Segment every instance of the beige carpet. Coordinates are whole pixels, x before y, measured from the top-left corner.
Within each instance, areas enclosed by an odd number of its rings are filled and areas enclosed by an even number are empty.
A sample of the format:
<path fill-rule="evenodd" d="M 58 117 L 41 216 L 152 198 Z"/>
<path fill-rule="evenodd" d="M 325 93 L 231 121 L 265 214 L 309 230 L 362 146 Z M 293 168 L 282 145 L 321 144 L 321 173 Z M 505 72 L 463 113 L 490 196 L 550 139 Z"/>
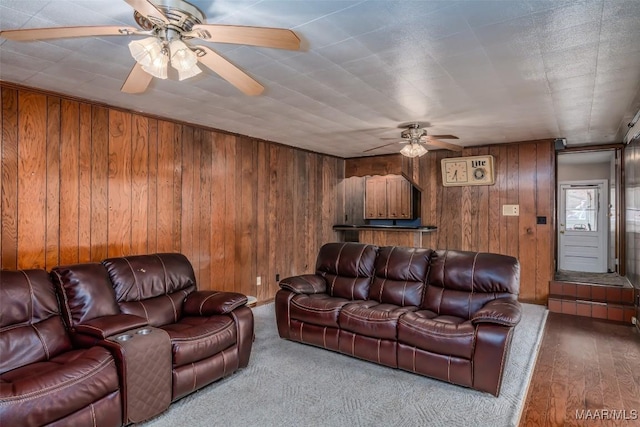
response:
<path fill-rule="evenodd" d="M 213 384 L 171 405 L 168 411 L 143 425 L 147 427 L 204 426 L 244 427 L 295 426 L 478 426 L 486 427 L 517 426 L 538 351 L 547 314 L 546 307 L 523 304 L 523 317 L 514 334 L 512 347 L 504 374 L 500 398 L 488 394 L 371 363 L 326 350 L 280 339 L 276 329 L 273 303 L 255 308 L 256 336 L 249 366 L 229 377 Z"/>

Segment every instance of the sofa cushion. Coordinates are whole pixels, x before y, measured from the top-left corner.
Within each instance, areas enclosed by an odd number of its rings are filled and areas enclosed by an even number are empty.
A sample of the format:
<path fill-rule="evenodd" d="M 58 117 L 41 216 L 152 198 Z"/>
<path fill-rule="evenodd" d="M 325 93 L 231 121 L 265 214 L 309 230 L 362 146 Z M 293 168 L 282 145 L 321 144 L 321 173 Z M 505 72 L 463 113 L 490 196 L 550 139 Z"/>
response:
<path fill-rule="evenodd" d="M 369 300 L 367 301 L 355 302 L 347 305 L 341 310 L 338 322 L 341 329 L 370 337 L 377 338 L 395 340 L 397 337 L 397 327 L 398 319 L 404 314 L 418 309 L 414 306 L 409 306 L 403 307 L 391 304 L 382 304 L 376 301 Z"/>
<path fill-rule="evenodd" d="M 71 349 L 71 342 L 67 334 L 60 315 L 58 304 L 53 284 L 48 273 L 44 270 L 28 270 L 10 271 L 1 271 L 0 299 L 2 306 L 0 317 L 0 374 L 36 362 L 45 361 L 61 353 Z"/>
<path fill-rule="evenodd" d="M 132 256 L 106 259 L 102 262 L 106 267 L 113 285 L 118 303 L 142 300 L 181 291 L 192 292 L 195 288 L 195 277 L 193 269 L 189 261 L 184 255 L 177 253 L 161 253 L 157 254 Z"/>
<path fill-rule="evenodd" d="M 62 418 L 79 410 L 119 389 L 119 381 L 115 363 L 108 350 L 100 346 L 87 349 L 68 351 L 47 361 L 33 363 L 0 375 L 0 399 L 2 403 L 3 419 L 22 419 L 21 425 L 41 425 Z"/>
<path fill-rule="evenodd" d="M 184 317 L 177 322 L 160 327 L 167 332 L 171 340 L 173 356 L 173 367 L 182 366 L 189 363 L 196 362 L 214 355 L 236 344 L 237 340 L 236 326 L 231 316 L 221 315 L 216 315 L 208 317 Z"/>
<path fill-rule="evenodd" d="M 306 323 L 337 328 L 338 326 L 338 318 L 341 308 L 350 303 L 350 300 L 342 298 L 332 297 L 326 294 L 301 294 L 293 297 L 290 304 L 289 313 L 290 318 L 296 320 Z"/>
<path fill-rule="evenodd" d="M 475 337 L 475 328 L 470 321 L 459 317 L 438 314 L 427 310 L 422 310 L 409 313 L 399 319 L 398 324 L 398 342 L 406 344 L 434 353 L 472 359 Z"/>
<path fill-rule="evenodd" d="M 448 315 L 468 319 L 489 301 L 499 298 L 512 298 L 519 293 L 519 264 L 517 259 L 509 256 L 497 254 L 456 251 L 438 250 L 433 253 L 426 291 L 421 307 L 442 315 Z"/>
<path fill-rule="evenodd" d="M 388 246 L 380 248 L 375 263 L 375 274 L 369 295 L 369 299 L 385 303 L 403 306 L 418 306 L 422 301 L 424 286 L 429 268 L 430 256 L 433 251 L 430 249 Z"/>
<path fill-rule="evenodd" d="M 85 263 L 65 266 L 59 266 L 52 269 L 51 275 L 60 295 L 62 310 L 66 322 L 73 327 L 99 317 L 119 314 L 120 310 L 115 299 L 115 294 L 105 267 L 99 263 Z"/>
<path fill-rule="evenodd" d="M 351 242 L 344 243 L 328 243 L 322 246 L 318 255 L 316 267 L 316 273 L 324 277 L 327 283 L 327 291 L 330 296 L 351 299 L 367 300 L 374 270 L 374 265 L 377 253 L 377 246 Z"/>

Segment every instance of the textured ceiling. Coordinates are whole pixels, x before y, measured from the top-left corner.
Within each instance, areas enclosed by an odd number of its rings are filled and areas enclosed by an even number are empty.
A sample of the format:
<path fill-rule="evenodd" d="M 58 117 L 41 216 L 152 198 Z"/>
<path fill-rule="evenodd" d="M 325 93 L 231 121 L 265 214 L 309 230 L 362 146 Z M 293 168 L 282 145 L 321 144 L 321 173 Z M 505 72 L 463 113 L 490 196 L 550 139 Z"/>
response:
<path fill-rule="evenodd" d="M 461 138 L 454 143 L 465 146 L 559 137 L 567 138 L 568 146 L 620 142 L 629 121 L 640 107 L 640 0 L 532 1 L 426 1 L 196 0 L 191 2 L 205 13 L 210 23 L 292 28 L 302 40 L 303 49 L 297 52 L 224 44 L 207 44 L 267 87 L 262 96 L 248 97 L 210 71 L 183 82 L 155 79 L 144 95 L 121 94 L 120 88 L 134 63 L 126 45 L 133 37 L 84 38 L 30 42 L 0 41 L 0 79 L 169 118 L 202 125 L 342 157 L 353 157 L 389 141 L 380 138 L 399 137 L 398 124 L 414 121 L 429 122 L 429 134 L 453 134 Z M 131 7 L 121 0 L 0 0 L 0 29 L 90 25 L 136 25 Z M 392 144 L 365 154 L 397 153 L 401 145 Z"/>

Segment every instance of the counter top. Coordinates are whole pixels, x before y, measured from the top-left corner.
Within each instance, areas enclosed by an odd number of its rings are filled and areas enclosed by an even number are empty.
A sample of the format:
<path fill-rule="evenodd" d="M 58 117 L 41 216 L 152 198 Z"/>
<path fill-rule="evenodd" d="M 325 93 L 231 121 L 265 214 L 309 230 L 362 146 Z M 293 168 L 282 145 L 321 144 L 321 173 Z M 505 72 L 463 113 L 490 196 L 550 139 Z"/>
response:
<path fill-rule="evenodd" d="M 366 225 L 344 224 L 338 224 L 333 226 L 333 229 L 337 231 L 347 231 L 354 230 L 352 231 L 364 230 L 387 231 L 417 232 L 425 233 L 428 232 L 433 232 L 437 230 L 437 227 L 433 226 L 417 226 L 395 225 Z"/>

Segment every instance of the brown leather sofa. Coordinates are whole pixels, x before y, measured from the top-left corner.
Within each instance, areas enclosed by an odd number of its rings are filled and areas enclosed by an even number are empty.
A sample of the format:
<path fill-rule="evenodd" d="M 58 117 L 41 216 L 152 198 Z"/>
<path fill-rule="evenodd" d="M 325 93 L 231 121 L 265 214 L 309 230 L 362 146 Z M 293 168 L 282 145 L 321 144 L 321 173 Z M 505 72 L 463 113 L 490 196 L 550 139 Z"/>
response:
<path fill-rule="evenodd" d="M 247 297 L 234 292 L 197 291 L 194 270 L 185 255 L 174 253 L 115 257 L 100 262 L 57 267 L 52 270 L 52 275 L 61 296 L 62 310 L 75 341 L 87 346 L 99 344 L 111 348 L 114 353 L 125 384 L 125 421 L 136 422 L 147 419 L 163 411 L 169 404 L 248 365 L 253 339 L 253 313 L 246 305 Z M 144 344 L 149 339 L 155 339 L 153 345 Z M 147 373 L 140 376 L 139 369 L 146 369 Z M 142 355 L 144 349 L 151 349 L 148 354 Z M 134 380 L 141 384 L 127 384 Z M 167 363 L 158 363 L 158 357 Z M 140 337 L 140 331 L 147 332 Z"/>
<path fill-rule="evenodd" d="M 497 254 L 401 247 L 380 247 L 358 243 L 328 243 L 322 247 L 318 255 L 315 273 L 287 278 L 281 281 L 275 300 L 276 319 L 279 335 L 283 338 L 332 350 L 391 367 L 401 369 L 498 395 L 514 328 L 520 320 L 521 308 L 517 298 L 519 290 L 519 263 L 515 258 Z"/>
<path fill-rule="evenodd" d="M 111 258 L 99 263 L 88 263 L 55 267 L 49 275 L 45 270 L 1 271 L 0 283 L 0 426 L 119 426 L 144 421 L 161 413 L 174 401 L 248 365 L 253 339 L 253 313 L 246 305 L 247 297 L 235 292 L 197 291 L 194 272 L 187 258 L 180 254 L 172 253 Z"/>
<path fill-rule="evenodd" d="M 0 271 L 0 426 L 18 426 L 22 427 L 48 425 L 53 426 L 122 426 L 122 408 L 119 377 L 114 359 L 108 350 L 99 346 L 80 347 L 74 344 L 64 326 L 54 288 L 47 271 L 42 270 Z"/>

